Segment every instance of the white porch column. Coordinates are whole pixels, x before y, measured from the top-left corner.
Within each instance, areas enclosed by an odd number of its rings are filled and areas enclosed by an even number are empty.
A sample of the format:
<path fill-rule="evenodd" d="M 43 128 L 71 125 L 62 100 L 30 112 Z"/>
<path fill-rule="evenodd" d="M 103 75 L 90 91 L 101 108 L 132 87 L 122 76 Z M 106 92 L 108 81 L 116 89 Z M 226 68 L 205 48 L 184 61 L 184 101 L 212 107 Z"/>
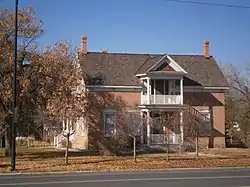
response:
<path fill-rule="evenodd" d="M 143 100 L 144 97 L 143 92 L 143 88 L 145 85 L 143 80 L 141 80 L 142 84 L 141 97 L 141 105 L 146 103 L 143 103 L 144 99 Z"/>
<path fill-rule="evenodd" d="M 180 79 L 180 94 L 181 96 L 180 95 L 181 99 L 181 105 L 183 105 L 183 79 L 184 78 Z"/>
<path fill-rule="evenodd" d="M 63 132 L 65 129 L 65 120 L 63 120 Z"/>
<path fill-rule="evenodd" d="M 166 104 L 166 83 L 164 78 L 164 94 L 163 92 L 164 96 L 164 104 Z"/>
<path fill-rule="evenodd" d="M 141 116 L 141 134 L 140 132 L 141 136 L 139 137 L 141 138 L 140 142 L 141 140 L 141 146 L 144 142 L 144 114 L 141 110 L 140 114 Z"/>
<path fill-rule="evenodd" d="M 147 78 L 147 104 L 150 104 L 150 78 Z"/>
<path fill-rule="evenodd" d="M 154 104 L 156 104 L 156 86 L 155 79 L 153 80 L 154 84 Z"/>
<path fill-rule="evenodd" d="M 150 140 L 151 136 L 149 135 L 151 135 L 150 128 L 151 127 L 150 122 L 150 113 L 151 112 L 147 111 L 147 144 L 150 145 Z"/>
<path fill-rule="evenodd" d="M 180 115 L 180 138 L 181 144 L 180 142 L 181 146 L 183 146 L 184 142 L 184 135 L 183 122 L 183 113 L 181 110 Z"/>
<path fill-rule="evenodd" d="M 69 120 L 67 118 L 66 123 L 66 131 L 69 132 Z"/>
<path fill-rule="evenodd" d="M 164 142 L 165 143 L 169 143 L 169 140 L 168 137 L 169 139 L 168 135 L 167 130 L 165 125 L 164 123 L 163 128 Z M 166 142 L 166 140 L 167 140 L 167 141 Z"/>

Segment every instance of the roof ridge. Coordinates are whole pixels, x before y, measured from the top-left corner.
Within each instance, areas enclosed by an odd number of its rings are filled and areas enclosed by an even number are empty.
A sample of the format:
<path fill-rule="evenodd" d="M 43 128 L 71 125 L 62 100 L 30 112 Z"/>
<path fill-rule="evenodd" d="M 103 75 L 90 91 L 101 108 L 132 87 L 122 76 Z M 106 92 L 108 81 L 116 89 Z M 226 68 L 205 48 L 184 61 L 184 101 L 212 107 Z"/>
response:
<path fill-rule="evenodd" d="M 88 54 L 94 54 L 109 55 L 140 55 L 155 56 L 161 56 L 167 54 L 165 53 L 141 53 L 125 52 L 110 52 L 104 53 L 97 51 L 89 51 Z M 170 56 L 199 56 L 201 57 L 205 55 L 202 54 L 182 54 L 170 53 L 166 53 Z M 210 57 L 213 57 L 211 54 Z"/>
<path fill-rule="evenodd" d="M 128 52 L 130 53 L 124 52 L 109 52 L 105 53 L 99 52 L 88 52 L 88 54 L 99 54 L 110 55 L 108 54 L 115 55 L 142 55 L 155 56 L 164 55 L 164 53 L 160 54 L 161 53 L 136 53 Z"/>

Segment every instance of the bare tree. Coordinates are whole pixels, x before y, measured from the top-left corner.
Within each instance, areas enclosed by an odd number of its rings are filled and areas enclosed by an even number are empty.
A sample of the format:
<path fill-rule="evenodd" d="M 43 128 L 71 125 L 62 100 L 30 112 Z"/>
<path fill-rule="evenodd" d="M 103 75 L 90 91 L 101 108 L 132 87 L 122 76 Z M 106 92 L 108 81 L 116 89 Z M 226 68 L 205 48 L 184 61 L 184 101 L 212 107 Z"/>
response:
<path fill-rule="evenodd" d="M 250 131 L 249 112 L 250 114 L 250 92 L 249 94 L 250 81 L 249 74 L 250 70 L 248 65 L 245 69 L 241 69 L 231 64 L 228 64 L 228 65 L 222 68 L 229 84 L 230 88 L 227 94 L 226 103 L 226 126 L 227 124 L 226 130 L 229 136 L 230 136 L 231 144 L 232 142 L 233 136 L 235 136 L 234 129 L 234 123 L 238 123 L 240 127 L 240 133 L 241 131 L 243 137 L 242 138 L 247 146 L 248 142 L 248 135 Z"/>
<path fill-rule="evenodd" d="M 12 100 L 11 95 L 12 88 L 10 83 L 12 78 L 13 54 L 13 47 L 14 25 L 14 12 L 12 12 L 7 9 L 1 9 L 0 12 L 0 120 L 4 122 L 1 127 L 2 132 L 5 133 L 6 143 L 6 147 L 8 154 L 10 151 L 10 124 L 12 116 L 12 110 L 11 106 Z M 27 92 L 23 90 L 25 90 L 27 81 L 27 69 L 24 63 L 25 59 L 29 59 L 32 55 L 36 47 L 34 40 L 38 38 L 42 34 L 43 30 L 43 26 L 42 22 L 37 21 L 34 15 L 34 10 L 30 7 L 25 9 L 19 9 L 18 16 L 18 35 L 19 41 L 18 50 L 17 67 L 18 83 L 17 87 L 18 91 L 18 109 L 20 110 L 25 104 L 27 107 L 27 98 L 26 100 Z M 27 113 L 33 113 L 33 105 L 25 108 Z M 21 116 L 19 111 L 19 121 L 23 118 L 28 116 Z"/>
<path fill-rule="evenodd" d="M 31 133 L 36 133 L 37 129 L 43 126 L 42 119 L 33 118 L 42 114 L 46 121 L 52 126 L 62 127 L 60 122 L 65 118 L 76 118 L 81 116 L 84 110 L 85 104 L 85 97 L 82 82 L 82 74 L 81 69 L 77 61 L 76 56 L 78 49 L 69 42 L 61 41 L 52 46 L 48 46 L 43 52 L 39 51 L 37 45 L 33 42 L 43 33 L 43 24 L 37 21 L 32 8 L 28 8 L 19 10 L 18 36 L 21 42 L 18 48 L 18 58 L 17 62 L 18 66 L 17 70 L 18 80 L 18 124 L 17 133 L 27 135 Z M 4 133 L 9 141 L 10 130 L 9 125 L 11 121 L 12 113 L 12 101 L 11 94 L 12 88 L 10 83 L 12 78 L 12 68 L 13 62 L 12 58 L 13 50 L 13 34 L 14 18 L 13 13 L 4 8 L 0 13 L 0 75 L 0 120 L 4 122 L 0 127 L 0 131 Z M 10 145 L 7 145 L 7 150 L 10 150 Z"/>
<path fill-rule="evenodd" d="M 191 137 L 195 139 L 195 145 L 196 157 L 198 160 L 199 154 L 199 137 L 204 136 L 209 136 L 211 132 L 211 123 L 209 118 L 208 118 L 203 114 L 202 114 L 194 108 L 191 106 L 186 106 L 185 110 L 183 111 L 184 117 L 183 115 L 184 125 L 184 134 L 186 138 Z"/>
<path fill-rule="evenodd" d="M 137 141 L 137 137 L 139 137 L 143 136 L 143 130 L 146 120 L 139 111 L 135 110 L 130 111 L 126 111 L 122 110 L 124 111 L 120 111 L 117 116 L 117 130 L 116 134 L 117 138 L 123 137 L 125 136 L 132 137 L 133 139 L 133 156 L 135 163 L 136 161 L 136 157 L 137 157 L 136 153 Z"/>
<path fill-rule="evenodd" d="M 161 126 L 163 129 L 165 140 L 164 139 L 166 146 L 166 159 L 168 162 L 169 158 L 169 147 L 170 143 L 174 140 L 170 140 L 173 138 L 173 133 L 175 133 L 179 134 L 179 130 L 176 128 L 179 128 L 180 120 L 179 116 L 179 112 L 167 112 L 161 111 L 160 114 L 159 122 Z"/>

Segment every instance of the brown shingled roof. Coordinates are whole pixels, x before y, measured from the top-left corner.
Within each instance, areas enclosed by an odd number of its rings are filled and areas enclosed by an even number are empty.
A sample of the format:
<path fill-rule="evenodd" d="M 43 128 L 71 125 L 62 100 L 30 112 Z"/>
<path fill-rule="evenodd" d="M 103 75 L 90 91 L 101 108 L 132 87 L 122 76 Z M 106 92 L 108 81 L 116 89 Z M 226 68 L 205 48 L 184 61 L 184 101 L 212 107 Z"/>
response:
<path fill-rule="evenodd" d="M 135 75 L 145 73 L 156 63 L 165 55 L 163 54 L 137 54 L 115 53 L 110 53 L 88 52 L 88 54 L 80 58 L 80 62 L 83 68 L 84 73 L 87 75 L 87 84 L 118 85 L 140 85 L 140 81 Z M 227 86 L 227 82 L 216 62 L 213 57 L 207 58 L 201 55 L 168 55 L 171 57 L 184 69 L 187 71 L 186 80 L 190 79 L 204 86 Z"/>

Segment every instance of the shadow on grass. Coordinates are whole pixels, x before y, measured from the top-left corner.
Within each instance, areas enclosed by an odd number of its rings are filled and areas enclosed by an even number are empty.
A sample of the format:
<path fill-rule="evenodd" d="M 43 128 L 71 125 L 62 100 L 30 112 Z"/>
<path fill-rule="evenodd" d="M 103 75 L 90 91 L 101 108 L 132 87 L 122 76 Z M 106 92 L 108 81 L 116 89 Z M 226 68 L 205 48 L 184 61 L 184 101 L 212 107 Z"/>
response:
<path fill-rule="evenodd" d="M 21 156 L 23 158 L 29 158 L 31 160 L 38 159 L 42 159 L 59 158 L 64 158 L 65 156 L 65 151 L 63 150 L 57 150 L 59 151 L 54 151 L 38 152 L 33 152 L 25 154 L 18 155 Z M 69 151 L 68 155 L 70 156 L 68 157 L 75 157 L 92 156 L 96 156 L 99 154 L 89 151 L 81 151 L 77 152 Z"/>
<path fill-rule="evenodd" d="M 0 164 L 0 168 L 6 168 L 10 166 L 10 164 Z"/>

